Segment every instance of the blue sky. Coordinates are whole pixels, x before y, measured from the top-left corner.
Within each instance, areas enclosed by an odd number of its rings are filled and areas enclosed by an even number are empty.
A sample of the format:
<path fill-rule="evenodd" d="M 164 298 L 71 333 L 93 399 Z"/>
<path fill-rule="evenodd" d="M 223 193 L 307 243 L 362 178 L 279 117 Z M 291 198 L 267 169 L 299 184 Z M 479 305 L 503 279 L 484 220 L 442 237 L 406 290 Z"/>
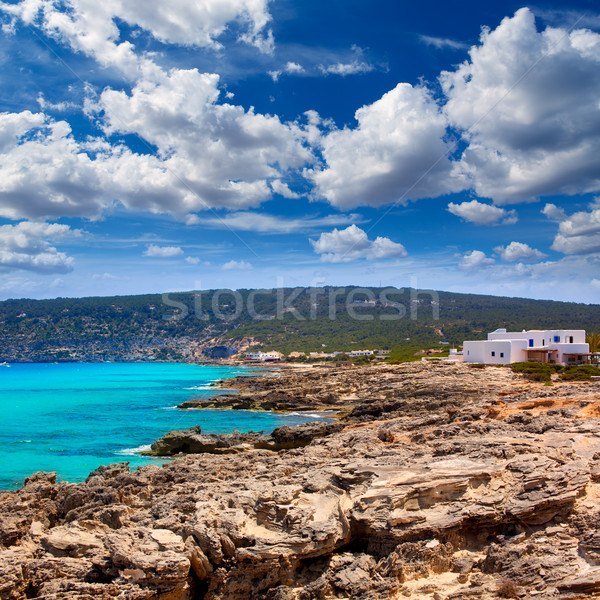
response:
<path fill-rule="evenodd" d="M 128 0 L 24 0 L 0 2 L 0 274 L 0 298 L 123 294 L 195 289 L 321 285 L 390 285 L 597 303 L 600 286 L 600 18 L 595 2 L 545 2 L 530 6 L 511 2 L 448 2 L 237 0 Z"/>

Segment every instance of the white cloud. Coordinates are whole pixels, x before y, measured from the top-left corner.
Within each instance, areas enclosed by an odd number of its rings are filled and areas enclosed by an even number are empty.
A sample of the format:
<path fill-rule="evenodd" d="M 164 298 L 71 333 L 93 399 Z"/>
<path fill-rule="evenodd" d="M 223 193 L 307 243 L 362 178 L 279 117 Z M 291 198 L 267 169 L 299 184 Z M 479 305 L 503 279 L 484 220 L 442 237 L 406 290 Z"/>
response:
<path fill-rule="evenodd" d="M 466 270 L 477 270 L 494 264 L 495 260 L 486 256 L 484 252 L 478 250 L 474 250 L 464 255 L 459 263 L 459 268 Z"/>
<path fill-rule="evenodd" d="M 64 121 L 55 122 L 40 114 L 24 113 L 0 115 L 0 169 L 2 173 L 0 180 L 0 215 L 11 219 L 30 218 L 36 219 L 69 216 L 97 217 L 103 209 L 112 204 L 114 196 L 110 193 L 114 189 L 110 172 L 113 164 L 114 151 L 107 144 L 93 147 L 86 143 L 78 143 L 72 138 L 70 126 Z M 124 150 L 119 160 L 126 162 L 131 158 L 131 153 Z M 97 153 L 92 159 L 87 151 Z M 151 157 L 144 157 L 144 161 L 151 161 Z M 131 179 L 129 185 L 134 183 Z"/>
<path fill-rule="evenodd" d="M 313 157 L 304 144 L 304 132 L 296 125 L 283 123 L 275 116 L 256 114 L 252 109 L 245 111 L 242 107 L 229 104 L 218 104 L 218 75 L 202 74 L 195 70 L 174 69 L 168 73 L 159 71 L 138 82 L 130 94 L 109 89 L 102 93 L 98 107 L 105 111 L 106 132 L 136 133 L 158 148 L 165 168 L 169 170 L 169 187 L 178 191 L 164 199 L 159 209 L 174 213 L 184 213 L 209 207 L 245 208 L 258 205 L 271 196 L 267 179 L 277 178 L 290 168 L 299 168 Z M 166 191 L 155 190 L 154 196 L 163 197 Z"/>
<path fill-rule="evenodd" d="M 315 252 L 321 255 L 320 260 L 324 262 L 331 262 L 335 263 L 348 262 L 359 259 L 371 260 L 398 257 L 405 257 L 407 253 L 403 245 L 395 242 L 385 237 L 378 237 L 373 241 L 369 240 L 366 232 L 354 224 L 343 230 L 335 229 L 331 232 L 322 232 L 318 240 L 309 240 Z"/>
<path fill-rule="evenodd" d="M 183 251 L 180 247 L 174 246 L 158 246 L 150 243 L 142 255 L 155 258 L 171 258 L 183 255 Z"/>
<path fill-rule="evenodd" d="M 566 214 L 564 210 L 551 203 L 547 203 L 544 207 L 541 212 L 549 219 L 559 221 L 566 219 Z"/>
<path fill-rule="evenodd" d="M 302 73 L 306 70 L 301 65 L 293 61 L 288 61 L 286 64 L 284 69 L 286 73 L 293 74 Z"/>
<path fill-rule="evenodd" d="M 515 210 L 508 211 L 504 209 L 487 204 L 481 203 L 476 200 L 464 202 L 460 204 L 448 203 L 448 211 L 457 216 L 467 221 L 480 225 L 493 225 L 500 224 L 504 225 L 513 224 L 519 220 Z"/>
<path fill-rule="evenodd" d="M 58 250 L 49 242 L 61 239 L 80 236 L 82 231 L 72 230 L 69 226 L 60 224 L 23 221 L 15 225 L 0 225 L 0 267 L 11 270 L 18 269 L 28 270 L 43 273 L 66 273 L 73 269 L 73 258 Z"/>
<path fill-rule="evenodd" d="M 78 105 L 72 102 L 66 101 L 55 103 L 49 102 L 40 91 L 37 98 L 37 102 L 43 111 L 47 110 L 59 112 L 64 112 L 73 109 L 79 110 Z"/>
<path fill-rule="evenodd" d="M 337 63 L 326 66 L 321 66 L 320 69 L 323 73 L 328 74 L 339 75 L 343 77 L 346 76 L 373 71 L 375 67 L 363 61 L 355 60 L 349 63 Z"/>
<path fill-rule="evenodd" d="M 590 282 L 592 286 L 600 289 L 600 280 L 595 278 L 593 279 Z"/>
<path fill-rule="evenodd" d="M 45 123 L 44 115 L 38 113 L 34 114 L 29 111 L 24 111 L 20 113 L 0 113 L 0 152 L 4 152 L 12 146 L 16 140 L 20 138 L 33 129 L 43 126 Z"/>
<path fill-rule="evenodd" d="M 461 166 L 479 196 L 493 199 L 496 204 L 528 201 L 545 194 L 576 194 L 600 189 L 600 35 L 589 30 L 568 30 L 548 28 L 542 32 L 537 32 L 533 13 L 524 7 L 511 18 L 505 18 L 495 31 L 483 30 L 480 45 L 470 48 L 470 58 L 455 71 L 442 73 L 440 79 L 443 90 L 448 98 L 445 110 L 451 124 L 462 131 L 469 144 L 462 157 Z"/>
<path fill-rule="evenodd" d="M 584 254 L 600 252 L 600 208 L 594 208 L 590 211 L 581 211 L 564 218 L 560 223 L 558 232 L 551 247 L 554 250 L 566 254 Z"/>
<path fill-rule="evenodd" d="M 297 125 L 283 123 L 275 116 L 257 114 L 234 105 L 218 103 L 218 75 L 202 74 L 195 70 L 174 70 L 168 73 L 156 68 L 147 78 L 140 80 L 130 94 L 106 88 L 93 108 L 103 112 L 106 133 L 135 133 L 158 148 L 158 154 L 137 154 L 122 145 L 109 143 L 100 137 L 76 142 L 67 123 L 29 112 L 0 114 L 0 216 L 11 218 L 56 218 L 62 216 L 98 217 L 117 201 L 130 210 L 184 215 L 192 211 L 216 207 L 243 209 L 257 206 L 273 194 L 267 183 L 312 160 L 312 154 L 304 143 L 307 133 Z"/>
<path fill-rule="evenodd" d="M 103 274 L 96 273 L 91 276 L 95 280 L 99 280 L 120 281 L 127 281 L 131 279 L 129 277 L 119 276 L 112 274 L 108 272 L 101 273 Z"/>
<path fill-rule="evenodd" d="M 193 257 L 189 256 L 185 258 L 185 262 L 192 265 L 196 265 L 199 264 L 200 260 L 198 257 Z"/>
<path fill-rule="evenodd" d="M 287 199 L 299 199 L 300 195 L 292 191 L 287 184 L 279 180 L 275 180 L 270 183 L 271 190 L 276 193 L 282 196 Z"/>
<path fill-rule="evenodd" d="M 230 24 L 236 22 L 241 26 L 240 41 L 254 45 L 264 52 L 271 52 L 273 48 L 273 34 L 266 28 L 271 18 L 268 9 L 268 0 L 172 0 L 168 3 L 157 0 L 146 0 L 142 2 L 133 2 L 125 0 L 112 0 L 105 2 L 96 2 L 92 0 L 65 0 L 64 4 L 48 0 L 24 0 L 15 4 L 0 3 L 0 9 L 29 25 L 38 25 L 48 34 L 73 48 L 95 58 L 101 65 L 117 67 L 130 76 L 137 74 L 140 64 L 133 45 L 128 41 L 119 41 L 121 36 L 115 20 L 121 20 L 133 27 L 140 27 L 161 42 L 189 46 L 220 48 L 219 38 Z"/>
<path fill-rule="evenodd" d="M 276 70 L 269 70 L 268 73 L 275 83 L 278 81 L 282 74 L 295 75 L 301 74 L 306 72 L 304 67 L 298 63 L 293 61 L 288 61 L 283 68 Z"/>
<path fill-rule="evenodd" d="M 502 260 L 512 262 L 523 261 L 527 262 L 540 260 L 546 256 L 543 252 L 531 247 L 527 244 L 513 241 L 507 247 L 499 246 L 494 249 L 495 253 L 499 255 Z"/>
<path fill-rule="evenodd" d="M 341 61 L 327 65 L 319 65 L 319 69 L 323 74 L 330 75 L 328 74 L 344 76 L 353 75 L 372 71 L 376 68 L 364 59 L 364 51 L 359 47 L 355 45 L 352 48 L 352 58 L 347 62 L 341 62 Z"/>
<path fill-rule="evenodd" d="M 327 166 L 321 170 L 309 170 L 305 173 L 317 184 L 316 195 L 325 197 L 332 205 L 342 209 L 368 205 L 377 207 L 394 202 L 405 203 L 412 199 L 437 196 L 463 188 L 462 181 L 454 175 L 452 164 L 446 156 L 452 146 L 444 140 L 446 132 L 446 120 L 427 90 L 403 82 L 374 103 L 357 110 L 355 116 L 359 125 L 354 129 L 336 130 L 322 137 L 322 153 Z"/>
<path fill-rule="evenodd" d="M 252 270 L 253 268 L 252 264 L 248 262 L 243 260 L 239 261 L 234 260 L 230 260 L 221 266 L 221 270 L 227 271 L 232 270 L 236 270 L 243 271 Z"/>
<path fill-rule="evenodd" d="M 242 211 L 224 215 L 220 217 L 200 217 L 194 214 L 187 217 L 186 224 L 191 225 L 199 225 L 216 229 L 228 229 L 240 231 L 250 231 L 264 233 L 284 234 L 301 231 L 305 231 L 326 226 L 346 225 L 359 221 L 360 215 L 355 214 L 345 215 L 330 215 L 323 217 L 308 216 L 297 218 L 288 218 L 254 212 Z"/>
<path fill-rule="evenodd" d="M 469 48 L 468 44 L 448 38 L 439 37 L 424 35 L 420 35 L 419 37 L 421 41 L 428 45 L 432 46 L 438 49 L 442 49 L 449 48 L 455 50 L 464 50 Z"/>

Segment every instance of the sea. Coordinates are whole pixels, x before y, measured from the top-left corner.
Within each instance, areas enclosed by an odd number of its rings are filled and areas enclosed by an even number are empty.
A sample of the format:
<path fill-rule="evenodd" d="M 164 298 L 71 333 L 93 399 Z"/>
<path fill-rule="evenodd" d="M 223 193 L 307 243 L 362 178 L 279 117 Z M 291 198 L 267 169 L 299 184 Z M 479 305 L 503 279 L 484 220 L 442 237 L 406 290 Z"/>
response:
<path fill-rule="evenodd" d="M 267 433 L 282 425 L 293 425 L 320 419 L 317 414 L 274 413 L 258 411 L 206 410 L 181 410 L 176 406 L 185 400 L 214 396 L 220 392 L 212 384 L 219 380 L 249 373 L 244 368 L 170 363 L 72 363 L 46 364 L 14 364 L 0 369 L 0 490 L 16 489 L 22 485 L 26 477 L 37 471 L 56 471 L 58 480 L 77 482 L 85 480 L 89 473 L 101 465 L 129 461 L 132 469 L 151 463 L 162 465 L 170 459 L 144 457 L 138 453 L 169 431 L 200 425 L 203 433 L 228 433 L 234 431 L 263 431 Z"/>

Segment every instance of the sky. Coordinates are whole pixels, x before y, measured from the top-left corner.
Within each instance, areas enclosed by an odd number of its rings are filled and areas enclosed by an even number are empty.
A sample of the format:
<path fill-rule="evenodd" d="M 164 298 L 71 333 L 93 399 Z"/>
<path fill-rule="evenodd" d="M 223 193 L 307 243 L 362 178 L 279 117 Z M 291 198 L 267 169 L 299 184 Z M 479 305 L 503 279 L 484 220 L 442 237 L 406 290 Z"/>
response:
<path fill-rule="evenodd" d="M 261 288 L 332 285 L 391 286 L 597 303 L 600 292 L 600 11 L 595 1 L 576 0 L 535 3 L 371 0 L 170 0 L 0 0 L 0 298 L 76 297 L 225 288 Z"/>

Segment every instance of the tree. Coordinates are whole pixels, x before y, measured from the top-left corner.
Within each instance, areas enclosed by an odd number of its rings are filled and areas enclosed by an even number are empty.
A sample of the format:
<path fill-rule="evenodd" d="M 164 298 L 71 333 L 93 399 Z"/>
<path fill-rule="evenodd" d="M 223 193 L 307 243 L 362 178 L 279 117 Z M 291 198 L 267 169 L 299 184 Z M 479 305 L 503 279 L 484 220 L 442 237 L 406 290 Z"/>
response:
<path fill-rule="evenodd" d="M 596 333 L 591 333 L 586 336 L 586 341 L 588 344 L 590 353 L 595 353 L 600 351 L 600 334 Z"/>

